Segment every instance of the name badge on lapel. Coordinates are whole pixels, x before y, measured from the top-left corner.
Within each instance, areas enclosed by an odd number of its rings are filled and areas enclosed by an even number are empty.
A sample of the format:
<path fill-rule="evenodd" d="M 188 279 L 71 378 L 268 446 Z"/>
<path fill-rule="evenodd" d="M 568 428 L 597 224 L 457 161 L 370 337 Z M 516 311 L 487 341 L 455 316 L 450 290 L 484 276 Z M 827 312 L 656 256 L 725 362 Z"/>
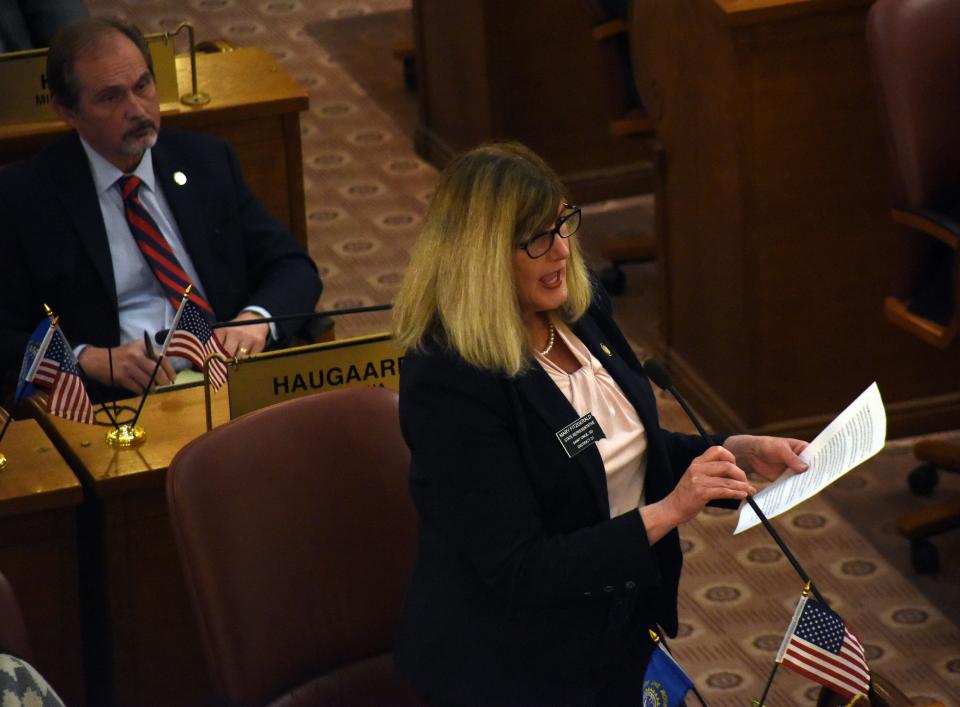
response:
<path fill-rule="evenodd" d="M 597 421 L 591 413 L 587 414 L 558 431 L 556 435 L 568 457 L 572 458 L 601 439 L 605 438 L 605 434 Z"/>

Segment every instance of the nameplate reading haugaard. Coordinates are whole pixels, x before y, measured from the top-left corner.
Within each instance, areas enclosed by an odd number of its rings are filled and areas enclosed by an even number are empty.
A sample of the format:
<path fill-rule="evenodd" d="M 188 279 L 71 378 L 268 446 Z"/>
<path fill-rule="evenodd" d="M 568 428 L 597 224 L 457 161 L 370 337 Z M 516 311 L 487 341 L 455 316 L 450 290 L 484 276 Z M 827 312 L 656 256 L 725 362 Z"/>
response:
<path fill-rule="evenodd" d="M 28 51 L 0 54 L 0 125 L 14 125 L 52 122 L 60 120 L 50 106 L 51 96 L 46 77 L 46 48 Z M 173 41 L 160 36 L 149 36 L 149 44 L 161 104 L 178 103 L 179 94 Z"/>
<path fill-rule="evenodd" d="M 389 335 L 381 334 L 268 353 L 229 366 L 228 371 L 231 418 L 288 399 L 355 386 L 375 386 L 399 390 L 399 378 L 403 356 Z"/>

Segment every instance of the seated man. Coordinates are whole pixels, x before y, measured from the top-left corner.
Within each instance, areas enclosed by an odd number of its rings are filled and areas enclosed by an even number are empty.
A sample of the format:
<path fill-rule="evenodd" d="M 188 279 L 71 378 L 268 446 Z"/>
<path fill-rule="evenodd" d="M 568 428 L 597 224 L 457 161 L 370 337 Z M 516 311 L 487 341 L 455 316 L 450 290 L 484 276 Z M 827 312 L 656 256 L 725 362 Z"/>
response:
<path fill-rule="evenodd" d="M 44 315 L 44 302 L 53 309 L 89 380 L 137 393 L 144 391 L 154 366 L 143 337 L 169 327 L 186 283 L 193 283 L 193 300 L 213 321 L 242 320 L 312 311 L 323 288 L 315 266 L 287 228 L 278 223 L 248 189 L 233 151 L 220 139 L 166 128 L 160 132 L 159 102 L 148 49 L 138 30 L 114 20 L 88 18 L 63 29 L 54 40 L 47 60 L 47 77 L 57 114 L 74 130 L 29 160 L 0 171 L 0 366 L 4 384 L 14 384 L 29 334 Z M 289 337 L 300 323 L 258 324 L 215 330 L 229 354 L 252 354 Z M 176 373 L 166 360 L 156 383 L 170 383 Z"/>

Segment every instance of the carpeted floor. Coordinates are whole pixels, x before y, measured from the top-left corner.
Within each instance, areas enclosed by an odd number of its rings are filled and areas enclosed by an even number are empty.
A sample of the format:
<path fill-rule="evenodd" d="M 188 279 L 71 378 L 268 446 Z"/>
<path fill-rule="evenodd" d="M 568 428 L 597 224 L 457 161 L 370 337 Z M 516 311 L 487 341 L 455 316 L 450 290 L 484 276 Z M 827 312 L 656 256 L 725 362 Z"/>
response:
<path fill-rule="evenodd" d="M 87 0 L 92 12 L 127 17 L 147 31 L 166 29 L 187 18 L 195 25 L 199 39 L 222 37 L 238 45 L 257 45 L 268 49 L 309 92 L 312 107 L 301 117 L 310 251 L 321 268 L 326 286 L 321 305 L 325 309 L 390 301 L 399 282 L 437 172 L 414 155 L 411 138 L 414 105 L 404 92 L 400 65 L 392 59 L 388 47 L 409 28 L 409 0 Z M 960 538 L 939 541 L 946 570 L 940 576 L 918 580 L 909 570 L 905 542 L 890 532 L 891 519 L 909 506 L 929 502 L 911 497 L 903 481 L 911 465 L 908 445 L 896 442 L 870 462 L 775 523 L 820 588 L 867 645 L 869 662 L 917 701 L 934 698 L 955 706 L 960 692 Z M 687 561 L 681 590 L 682 632 L 672 645 L 712 707 L 745 705 L 760 694 L 775 651 L 801 587 L 789 564 L 760 528 L 732 537 L 735 518 L 730 512 L 706 513 L 683 529 Z M 656 331 L 656 266 L 648 264 L 628 268 L 628 292 L 614 304 L 622 325 L 639 348 L 647 351 Z M 624 202 L 588 205 L 583 237 L 591 251 L 605 234 L 652 226 L 652 199 L 643 196 Z M 768 705 L 811 704 L 816 687 L 783 669 L 778 673 Z M 338 337 L 385 330 L 387 315 L 367 315 L 338 322 Z M 663 416 L 669 427 L 691 429 L 676 406 L 662 399 Z M 948 480 L 938 494 L 957 493 L 957 483 Z"/>

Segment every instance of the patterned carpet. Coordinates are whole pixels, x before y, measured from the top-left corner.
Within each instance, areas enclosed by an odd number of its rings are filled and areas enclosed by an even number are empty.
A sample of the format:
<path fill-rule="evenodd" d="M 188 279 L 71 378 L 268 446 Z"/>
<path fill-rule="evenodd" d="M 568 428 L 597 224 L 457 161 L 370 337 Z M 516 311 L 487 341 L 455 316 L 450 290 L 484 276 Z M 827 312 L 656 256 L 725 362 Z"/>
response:
<path fill-rule="evenodd" d="M 310 251 L 321 269 L 326 287 L 321 305 L 325 309 L 389 302 L 400 280 L 437 173 L 414 154 L 410 137 L 411 107 L 403 93 L 401 69 L 385 48 L 405 30 L 400 11 L 409 11 L 410 0 L 188 0 L 88 0 L 92 12 L 126 17 L 146 31 L 167 30 L 186 18 L 195 25 L 199 39 L 222 37 L 239 46 L 258 45 L 270 51 L 310 94 L 311 108 L 301 117 Z M 889 534 L 889 519 L 910 498 L 903 481 L 910 465 L 906 444 L 894 445 L 839 484 L 774 522 L 820 588 L 866 644 L 870 663 L 917 701 L 936 699 L 956 706 L 960 692 L 960 642 L 957 577 L 953 569 L 932 581 L 925 596 L 908 578 L 903 541 Z M 761 528 L 733 538 L 734 515 L 722 511 L 704 514 L 682 531 L 687 557 L 681 592 L 682 631 L 672 646 L 712 707 L 745 706 L 762 691 L 774 654 L 802 586 L 787 562 Z M 616 304 L 628 334 L 642 345 L 652 332 L 655 267 L 648 265 L 630 269 L 630 293 Z M 626 220 L 631 228 L 652 221 L 652 204 L 648 196 L 620 204 L 593 204 L 586 210 L 595 233 L 613 234 Z M 776 678 L 768 705 L 812 704 L 816 687 L 783 669 Z M 340 338 L 387 329 L 388 316 L 379 313 L 337 322 Z M 664 400 L 664 416 L 676 428 L 689 428 L 675 406 Z M 960 553 L 942 551 L 945 564 L 960 564 Z M 862 532 L 852 522 L 874 524 Z"/>

